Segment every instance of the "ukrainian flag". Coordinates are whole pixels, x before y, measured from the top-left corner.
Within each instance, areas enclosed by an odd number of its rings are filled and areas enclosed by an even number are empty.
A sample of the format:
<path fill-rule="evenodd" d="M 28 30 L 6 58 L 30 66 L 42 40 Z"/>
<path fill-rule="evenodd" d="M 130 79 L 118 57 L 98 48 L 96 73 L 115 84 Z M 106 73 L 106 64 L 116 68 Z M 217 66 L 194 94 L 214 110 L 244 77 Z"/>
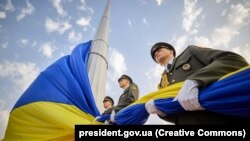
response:
<path fill-rule="evenodd" d="M 235 72 L 228 74 L 213 84 L 206 88 L 201 90 L 199 96 L 199 101 L 202 106 L 207 110 L 218 113 L 226 115 L 237 116 L 242 117 L 246 117 L 250 118 L 250 65 Z M 174 97 L 177 95 L 183 84 L 183 82 L 178 83 L 165 88 L 148 94 L 140 99 L 136 102 L 118 112 L 115 117 L 115 121 L 117 125 L 130 124 L 144 124 L 147 120 L 149 116 L 145 108 L 145 103 L 152 99 L 153 99 L 156 107 L 161 111 L 169 115 L 178 113 L 185 112 L 185 111 L 179 103 L 178 101 L 173 101 Z"/>
<path fill-rule="evenodd" d="M 70 55 L 63 57 L 50 66 L 37 77 L 16 103 L 10 114 L 9 120 L 4 140 L 17 140 L 21 141 L 34 140 L 74 140 L 74 128 L 76 124 L 102 124 L 99 122 L 95 122 L 95 117 L 99 117 L 100 114 L 95 104 L 90 85 L 87 72 L 86 65 L 91 44 L 91 40 L 90 42 L 79 44 Z M 218 81 L 201 91 L 199 99 L 202 106 L 211 111 L 224 114 L 246 117 L 250 117 L 250 65 Z M 145 108 L 145 103 L 153 98 L 157 108 L 169 115 L 175 113 L 186 112 L 177 101 L 173 101 L 173 99 L 184 84 L 181 82 L 155 92 L 150 93 L 134 103 L 118 112 L 115 117 L 116 124 L 144 124 L 147 120 L 149 116 Z M 109 118 L 105 116 L 104 119 Z"/>
<path fill-rule="evenodd" d="M 78 45 L 73 51 L 71 55 L 63 57 L 51 65 L 37 77 L 16 103 L 10 114 L 9 120 L 4 140 L 16 141 L 39 140 L 74 140 L 74 128 L 76 124 L 100 124 L 94 122 L 95 117 L 100 115 L 100 114 L 95 104 L 90 85 L 87 72 L 86 65 L 91 44 L 91 41 Z"/>

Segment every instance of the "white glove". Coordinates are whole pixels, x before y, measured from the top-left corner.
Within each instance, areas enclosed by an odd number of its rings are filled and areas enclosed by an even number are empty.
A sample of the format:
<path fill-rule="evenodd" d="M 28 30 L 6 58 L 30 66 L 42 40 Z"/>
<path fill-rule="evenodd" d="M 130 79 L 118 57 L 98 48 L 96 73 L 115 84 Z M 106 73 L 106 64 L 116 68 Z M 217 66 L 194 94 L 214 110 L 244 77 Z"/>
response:
<path fill-rule="evenodd" d="M 108 122 L 110 121 L 105 120 L 104 124 L 107 125 L 111 124 Z"/>
<path fill-rule="evenodd" d="M 145 103 L 145 107 L 146 109 L 149 114 L 157 114 L 162 117 L 165 117 L 166 115 L 166 114 L 156 108 L 155 103 L 154 105 L 154 100 L 150 99 L 152 100 L 149 100 L 149 101 Z"/>
<path fill-rule="evenodd" d="M 97 116 L 94 120 L 94 122 L 98 122 L 96 121 L 102 116 Z"/>
<path fill-rule="evenodd" d="M 199 90 L 198 88 L 199 84 L 194 80 L 186 80 L 183 85 L 181 89 L 175 98 L 174 101 L 177 100 L 186 111 L 194 111 L 199 110 L 203 110 L 206 108 L 203 108 L 200 104 L 198 100 Z"/>
<path fill-rule="evenodd" d="M 114 110 L 113 110 L 110 116 L 110 121 L 113 123 L 115 123 L 115 114 L 116 114 Z"/>

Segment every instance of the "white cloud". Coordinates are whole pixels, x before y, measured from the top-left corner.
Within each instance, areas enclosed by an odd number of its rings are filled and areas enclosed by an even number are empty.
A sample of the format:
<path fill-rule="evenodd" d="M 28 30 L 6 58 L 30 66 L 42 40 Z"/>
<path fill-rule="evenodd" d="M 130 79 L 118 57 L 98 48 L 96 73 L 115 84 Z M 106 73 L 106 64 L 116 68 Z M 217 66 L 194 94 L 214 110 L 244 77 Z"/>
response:
<path fill-rule="evenodd" d="M 65 12 L 61 3 L 61 0 L 52 0 L 53 5 L 56 9 L 56 10 L 59 15 L 65 17 L 63 16 L 67 16 L 67 12 L 66 11 Z"/>
<path fill-rule="evenodd" d="M 250 1 L 246 1 L 245 5 L 246 7 L 250 7 Z"/>
<path fill-rule="evenodd" d="M 117 81 L 119 77 L 127 71 L 127 67 L 126 62 L 124 57 L 120 52 L 115 49 L 111 48 L 109 48 L 109 56 L 108 60 L 109 64 L 108 65 L 108 69 L 107 74 L 108 72 L 106 83 L 106 94 L 110 96 L 114 99 L 115 103 L 117 102 L 119 98 L 119 94 L 123 92 L 123 91 L 119 86 L 118 82 Z"/>
<path fill-rule="evenodd" d="M 8 42 L 6 42 L 0 45 L 2 47 L 0 48 L 6 49 L 8 46 Z"/>
<path fill-rule="evenodd" d="M 112 78 L 110 78 L 114 81 L 116 81 L 123 73 L 124 75 L 124 71 L 125 73 L 127 69 L 126 65 L 125 60 L 122 54 L 115 49 L 110 48 L 110 53 L 109 62 L 110 70 L 112 74 Z"/>
<path fill-rule="evenodd" d="M 222 0 L 215 0 L 218 5 Z"/>
<path fill-rule="evenodd" d="M 0 11 L 0 19 L 5 19 L 6 17 L 6 13 L 4 11 Z"/>
<path fill-rule="evenodd" d="M 80 0 L 81 4 L 84 6 L 86 6 L 86 4 L 85 0 Z M 86 8 L 81 9 L 84 10 Z"/>
<path fill-rule="evenodd" d="M 226 10 L 223 10 L 221 14 L 221 16 L 225 16 L 226 14 Z"/>
<path fill-rule="evenodd" d="M 4 9 L 7 11 L 14 11 L 15 9 L 13 5 L 12 4 L 11 0 L 7 0 L 7 3 Z"/>
<path fill-rule="evenodd" d="M 88 11 L 93 14 L 94 12 L 93 8 L 87 6 L 86 2 L 84 1 L 86 0 L 82 0 L 80 1 L 82 5 L 77 7 L 79 8 L 78 9 L 81 11 Z"/>
<path fill-rule="evenodd" d="M 130 19 L 128 19 L 128 24 L 130 28 L 132 27 L 132 23 Z"/>
<path fill-rule="evenodd" d="M 0 77 L 5 77 L 10 79 L 14 82 L 14 86 L 13 87 L 17 90 L 24 91 L 28 86 L 37 76 L 39 72 L 39 68 L 33 63 L 23 63 L 12 61 L 14 62 L 6 61 L 2 62 L 4 63 L 0 63 Z"/>
<path fill-rule="evenodd" d="M 248 61 L 249 64 L 250 62 L 250 58 L 249 54 L 250 50 L 250 45 L 248 44 L 244 45 L 246 46 L 241 47 L 237 46 L 237 47 L 232 48 L 232 51 L 241 55 Z"/>
<path fill-rule="evenodd" d="M 49 42 L 42 44 L 40 47 L 39 51 L 43 53 L 43 55 L 44 55 L 49 58 L 52 58 L 53 52 L 57 49 Z"/>
<path fill-rule="evenodd" d="M 161 5 L 163 1 L 164 0 L 154 0 L 156 1 L 158 6 L 162 6 Z"/>
<path fill-rule="evenodd" d="M 239 34 L 239 32 L 232 27 L 228 25 L 226 25 L 220 28 L 215 29 L 211 35 L 212 42 L 212 46 L 216 46 L 215 47 L 222 45 L 227 46 L 228 44 L 231 40 L 233 36 Z"/>
<path fill-rule="evenodd" d="M 184 8 L 183 17 L 184 15 L 183 21 L 183 25 L 182 25 L 184 29 L 186 32 L 190 32 L 191 29 L 194 29 L 193 26 L 194 25 L 196 25 L 196 29 L 198 24 L 197 23 L 195 24 L 195 22 L 198 17 L 201 13 L 203 9 L 202 7 L 197 7 L 197 0 L 185 0 L 184 3 Z"/>
<path fill-rule="evenodd" d="M 47 31 L 50 32 L 57 32 L 61 34 L 65 33 L 64 32 L 72 27 L 72 25 L 71 25 L 67 22 L 56 20 L 58 21 L 56 21 L 51 20 L 53 19 L 47 18 L 45 22 L 45 26 Z"/>
<path fill-rule="evenodd" d="M 249 17 L 249 15 L 250 9 L 241 4 L 236 4 L 238 5 L 232 5 L 231 8 L 231 12 L 228 16 L 228 20 L 232 26 L 240 27 L 246 24 L 244 21 L 245 21 L 245 19 Z"/>
<path fill-rule="evenodd" d="M 163 67 L 158 64 L 155 65 L 155 66 L 151 68 L 147 71 L 146 70 L 145 76 L 149 79 L 153 79 L 160 80 L 162 72 L 163 72 L 164 68 L 165 67 Z"/>
<path fill-rule="evenodd" d="M 146 25 L 147 27 L 148 24 L 147 19 L 144 17 L 142 21 L 142 23 Z"/>
<path fill-rule="evenodd" d="M 206 47 L 210 47 L 210 41 L 207 37 L 201 36 L 197 37 L 196 35 L 194 38 L 195 45 L 200 46 Z"/>
<path fill-rule="evenodd" d="M 17 21 L 19 21 L 24 18 L 25 18 L 26 15 L 31 15 L 34 11 L 35 9 L 31 3 L 30 4 L 28 0 L 26 0 L 27 7 L 26 8 L 22 8 L 21 12 L 18 16 L 17 14 L 17 19 L 16 17 Z"/>
<path fill-rule="evenodd" d="M 69 41 L 74 43 L 79 42 L 82 40 L 82 34 L 80 33 L 77 34 L 73 31 L 71 31 L 68 35 L 68 39 Z"/>
<path fill-rule="evenodd" d="M 27 44 L 28 46 L 29 41 L 30 40 L 26 39 L 22 38 L 20 41 L 22 45 L 26 46 Z"/>
<path fill-rule="evenodd" d="M 86 18 L 83 17 L 79 19 L 75 22 L 79 25 L 82 26 L 89 26 L 90 24 L 91 18 L 90 17 Z"/>
<path fill-rule="evenodd" d="M 147 90 L 145 91 L 149 92 L 157 90 L 157 85 L 158 85 L 161 78 L 161 75 L 164 69 L 165 68 L 159 65 L 160 64 L 155 64 L 155 66 L 147 70 L 144 74 L 145 75 L 147 79 L 146 78 L 146 82 L 144 82 L 146 86 L 145 85 L 145 90 L 143 91 Z M 146 94 L 145 92 L 144 94 Z"/>
<path fill-rule="evenodd" d="M 0 138 L 1 140 L 4 136 L 5 130 L 6 130 L 9 117 L 9 113 L 11 113 L 7 110 L 1 110 L 0 108 L 0 113 L 1 117 L 0 124 L 1 125 L 0 128 Z M 0 99 L 0 103 L 1 105 L 1 101 Z"/>
<path fill-rule="evenodd" d="M 228 16 L 227 20 L 227 24 L 219 28 L 216 28 L 211 34 L 211 38 L 213 46 L 219 46 L 224 45 L 222 46 L 227 46 L 231 40 L 234 36 L 239 34 L 240 32 L 239 30 L 246 25 L 247 25 L 247 20 L 245 19 L 249 18 L 249 13 L 250 9 L 245 7 L 241 4 L 237 4 L 239 5 L 233 5 L 231 6 L 231 10 Z"/>
<path fill-rule="evenodd" d="M 179 38 L 178 38 L 174 44 L 174 45 L 176 52 L 176 56 L 182 52 L 186 47 L 187 46 L 183 46 L 186 44 L 188 37 L 184 35 L 182 36 Z"/>

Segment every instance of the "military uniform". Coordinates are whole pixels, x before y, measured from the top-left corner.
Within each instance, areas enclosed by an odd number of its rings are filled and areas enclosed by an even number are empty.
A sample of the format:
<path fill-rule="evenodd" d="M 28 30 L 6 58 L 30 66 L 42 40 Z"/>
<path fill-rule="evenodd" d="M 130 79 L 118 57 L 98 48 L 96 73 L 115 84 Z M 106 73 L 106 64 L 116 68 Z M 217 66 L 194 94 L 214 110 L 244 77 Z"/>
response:
<path fill-rule="evenodd" d="M 122 109 L 126 107 L 131 104 L 137 100 L 138 100 L 139 96 L 139 89 L 138 87 L 128 75 L 123 74 L 118 80 L 118 82 L 122 80 L 122 79 L 126 79 L 129 80 L 130 83 L 127 89 L 125 89 L 121 96 L 119 98 L 117 106 L 114 107 L 111 111 L 107 111 L 107 114 L 111 114 L 111 113 L 113 109 L 116 113 L 118 112 Z"/>
<path fill-rule="evenodd" d="M 111 114 L 114 108 L 114 106 L 110 107 L 112 108 L 109 108 L 102 113 L 102 115 L 107 114 Z"/>
<path fill-rule="evenodd" d="M 113 112 L 114 107 L 113 104 L 114 106 L 114 102 L 112 98 L 108 96 L 106 96 L 103 101 L 103 102 L 108 101 L 110 101 L 112 105 L 112 107 L 110 108 L 109 108 L 102 113 L 102 115 L 107 114 L 111 114 L 112 110 Z"/>
<path fill-rule="evenodd" d="M 199 84 L 200 88 L 206 87 L 212 83 L 216 81 L 224 75 L 237 70 L 243 67 L 248 65 L 245 59 L 237 54 L 231 52 L 211 49 L 207 48 L 203 48 L 195 46 L 189 46 L 184 52 L 174 59 L 172 66 L 168 72 L 164 71 L 158 88 L 163 88 L 169 85 L 175 84 L 175 83 L 187 80 L 188 79 L 192 80 L 196 80 Z M 170 115 L 166 117 L 161 117 L 168 121 L 173 122 L 177 124 L 212 124 L 229 123 L 239 119 L 241 120 L 241 118 L 226 116 L 210 112 L 205 110 L 206 111 L 197 111 L 187 112 L 180 114 Z"/>
<path fill-rule="evenodd" d="M 138 100 L 139 95 L 139 91 L 138 87 L 135 83 L 131 83 L 128 88 L 124 90 L 123 94 L 120 96 L 117 106 L 116 105 L 114 109 L 116 113 L 120 111 L 122 109 L 129 105 L 137 100 Z"/>

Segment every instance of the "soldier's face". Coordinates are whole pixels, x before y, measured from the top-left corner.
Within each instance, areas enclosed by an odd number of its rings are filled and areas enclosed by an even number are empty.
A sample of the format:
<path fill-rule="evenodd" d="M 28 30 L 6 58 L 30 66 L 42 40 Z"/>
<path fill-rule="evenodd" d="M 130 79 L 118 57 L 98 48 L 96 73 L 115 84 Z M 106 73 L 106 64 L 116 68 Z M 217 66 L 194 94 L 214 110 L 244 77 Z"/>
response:
<path fill-rule="evenodd" d="M 103 104 L 104 108 L 106 109 L 112 106 L 111 102 L 107 100 L 108 101 L 104 101 Z"/>
<path fill-rule="evenodd" d="M 154 55 L 155 60 L 161 65 L 164 66 L 162 65 L 166 65 L 171 58 L 172 56 L 173 58 L 173 51 L 169 49 L 163 48 L 161 48 L 157 50 Z"/>
<path fill-rule="evenodd" d="M 129 85 L 129 81 L 126 79 L 121 79 L 119 82 L 120 87 L 124 89 L 126 89 Z"/>

